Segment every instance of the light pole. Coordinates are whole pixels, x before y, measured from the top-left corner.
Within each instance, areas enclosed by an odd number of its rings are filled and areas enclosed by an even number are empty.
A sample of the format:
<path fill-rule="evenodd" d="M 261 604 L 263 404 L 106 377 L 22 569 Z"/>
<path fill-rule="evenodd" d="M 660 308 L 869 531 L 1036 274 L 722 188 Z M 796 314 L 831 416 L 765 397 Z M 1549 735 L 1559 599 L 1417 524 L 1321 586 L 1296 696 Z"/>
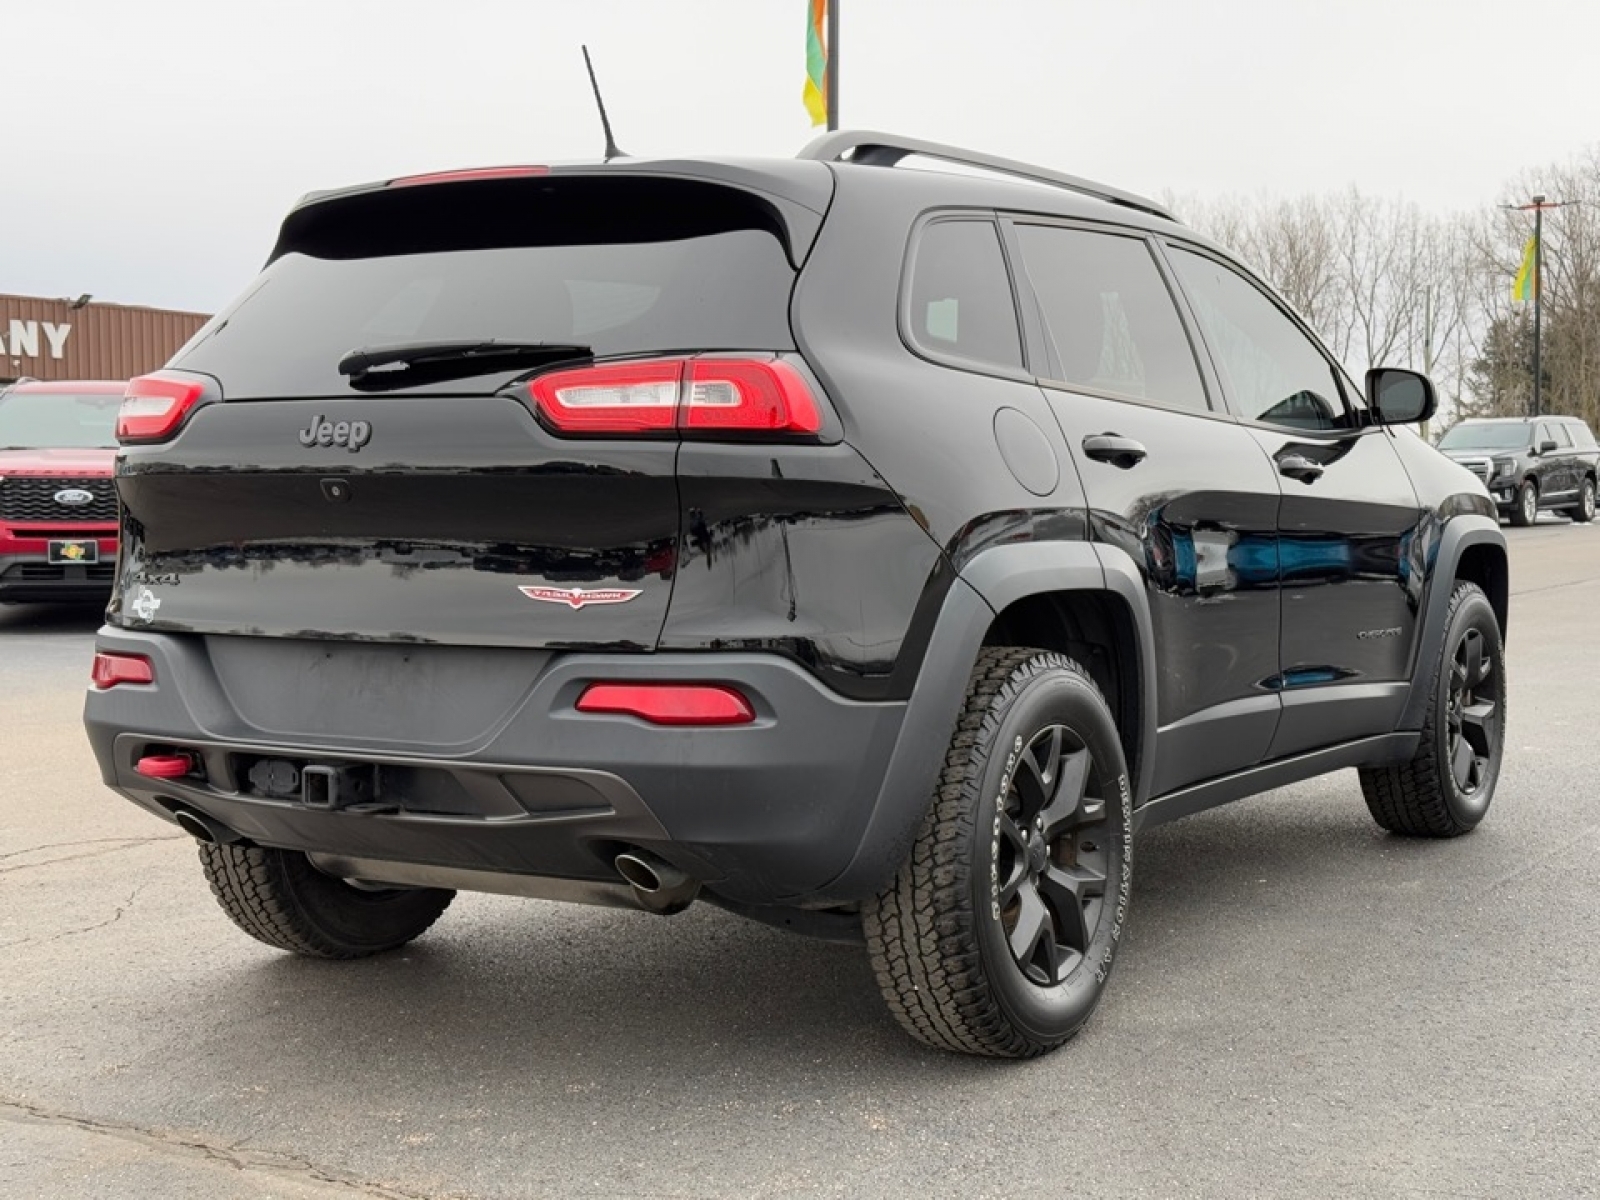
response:
<path fill-rule="evenodd" d="M 1543 194 L 1535 194 L 1529 204 L 1502 206 L 1517 211 L 1533 211 L 1535 216 L 1533 276 L 1531 282 L 1534 304 L 1533 383 L 1530 415 L 1536 418 L 1542 415 L 1542 288 L 1543 269 L 1542 214 L 1544 210 L 1564 207 L 1564 202 L 1549 202 Z"/>
<path fill-rule="evenodd" d="M 1423 300 L 1422 358 L 1422 373 L 1432 379 L 1433 367 L 1433 300 L 1431 287 L 1425 287 L 1416 294 Z M 1429 422 L 1423 420 L 1419 427 L 1421 435 L 1425 440 L 1429 440 Z M 1414 333 L 1411 340 L 1414 346 Z"/>

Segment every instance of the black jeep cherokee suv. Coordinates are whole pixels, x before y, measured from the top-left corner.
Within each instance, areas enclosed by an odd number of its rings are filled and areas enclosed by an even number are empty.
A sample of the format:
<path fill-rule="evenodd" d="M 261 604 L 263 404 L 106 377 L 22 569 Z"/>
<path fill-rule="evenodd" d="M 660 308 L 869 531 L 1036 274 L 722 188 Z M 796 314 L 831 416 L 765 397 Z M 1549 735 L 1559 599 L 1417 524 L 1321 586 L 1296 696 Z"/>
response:
<path fill-rule="evenodd" d="M 880 135 L 836 133 L 789 161 L 648 161 L 447 173 L 310 196 L 287 217 L 266 271 L 158 374 L 133 382 L 120 417 L 123 549 L 85 716 L 106 783 L 194 835 L 217 900 L 246 933 L 298 954 L 350 958 L 396 947 L 426 930 L 460 888 L 677 912 L 696 898 L 803 934 L 864 939 L 889 1006 L 908 1031 L 933 1046 L 1004 1057 L 1040 1054 L 1075 1034 L 1100 999 L 1128 915 L 1135 830 L 1338 768 L 1357 767 L 1371 814 L 1394 833 L 1446 837 L 1473 829 L 1489 807 L 1502 751 L 1507 561 L 1493 503 L 1473 476 L 1397 425 L 1426 418 L 1434 396 L 1421 375 L 1374 370 L 1359 389 L 1290 310 L 1225 252 L 1134 195 L 1025 165 Z M 906 159 L 965 162 L 960 173 L 914 169 Z"/>

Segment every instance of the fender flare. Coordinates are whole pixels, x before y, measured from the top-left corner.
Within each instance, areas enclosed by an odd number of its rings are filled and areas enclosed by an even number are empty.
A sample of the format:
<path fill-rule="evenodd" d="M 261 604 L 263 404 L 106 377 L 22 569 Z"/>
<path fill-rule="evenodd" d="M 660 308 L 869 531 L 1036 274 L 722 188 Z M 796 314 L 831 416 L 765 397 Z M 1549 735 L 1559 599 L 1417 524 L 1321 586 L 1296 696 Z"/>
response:
<path fill-rule="evenodd" d="M 849 902 L 882 889 L 909 853 L 926 815 L 985 635 L 999 613 L 1013 603 L 1033 595 L 1064 591 L 1108 592 L 1124 602 L 1134 621 L 1140 677 L 1140 763 L 1135 780 L 1136 803 L 1143 803 L 1150 779 L 1155 732 L 1155 665 L 1151 652 L 1151 620 L 1140 571 L 1123 551 L 1084 542 L 1031 542 L 996 546 L 984 551 L 966 564 L 949 589 L 938 614 L 888 767 L 856 854 L 844 871 L 821 890 L 821 901 Z"/>
<path fill-rule="evenodd" d="M 1421 729 L 1425 719 L 1433 670 L 1443 643 L 1446 617 L 1460 561 L 1467 550 L 1477 545 L 1493 545 L 1505 556 L 1506 542 L 1497 519 L 1475 514 L 1462 514 L 1454 517 L 1445 523 L 1429 574 L 1430 580 L 1421 620 L 1421 629 L 1411 675 L 1409 698 L 1397 724 L 1397 731 L 1413 732 Z M 1504 640 L 1507 630 L 1503 621 L 1501 633 Z"/>

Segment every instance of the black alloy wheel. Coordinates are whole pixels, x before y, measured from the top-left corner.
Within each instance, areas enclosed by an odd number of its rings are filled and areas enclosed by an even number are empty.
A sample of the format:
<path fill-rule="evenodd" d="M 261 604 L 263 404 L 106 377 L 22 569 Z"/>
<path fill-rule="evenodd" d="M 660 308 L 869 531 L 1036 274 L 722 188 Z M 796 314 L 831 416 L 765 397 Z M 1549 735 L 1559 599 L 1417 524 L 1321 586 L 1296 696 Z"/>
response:
<path fill-rule="evenodd" d="M 1445 633 L 1431 682 L 1428 707 L 1415 751 L 1406 762 L 1359 770 L 1363 794 L 1373 819 L 1384 829 L 1406 836 L 1446 838 L 1463 835 L 1479 825 L 1491 805 L 1503 755 L 1507 693 L 1502 639 L 1498 616 L 1484 592 L 1476 584 L 1458 581 L 1452 593 L 1445 621 Z"/>
<path fill-rule="evenodd" d="M 1455 784 L 1463 797 L 1473 797 L 1486 783 L 1491 762 L 1501 743 L 1499 726 L 1500 714 L 1501 679 L 1494 667 L 1494 658 L 1487 650 L 1484 631 L 1469 627 L 1456 647 L 1451 667 L 1446 722 L 1448 755 Z"/>
<path fill-rule="evenodd" d="M 1122 743 L 1105 697 L 1082 665 L 1056 652 L 993 646 L 979 655 L 926 820 L 894 880 L 863 907 L 863 928 L 877 981 L 894 1016 L 909 1033 L 932 1047 L 983 1055 L 1024 1059 L 1044 1053 L 1072 1038 L 1092 1015 L 1104 992 L 1127 920 L 1131 883 L 1132 791 Z"/>
<path fill-rule="evenodd" d="M 997 890 L 990 916 L 1000 922 L 1014 961 L 1024 976 L 1041 987 L 1061 984 L 1082 962 L 1105 915 L 1111 831 L 1103 780 L 1085 743 L 1063 725 L 1053 725 L 1037 733 L 1022 752 L 998 818 Z"/>

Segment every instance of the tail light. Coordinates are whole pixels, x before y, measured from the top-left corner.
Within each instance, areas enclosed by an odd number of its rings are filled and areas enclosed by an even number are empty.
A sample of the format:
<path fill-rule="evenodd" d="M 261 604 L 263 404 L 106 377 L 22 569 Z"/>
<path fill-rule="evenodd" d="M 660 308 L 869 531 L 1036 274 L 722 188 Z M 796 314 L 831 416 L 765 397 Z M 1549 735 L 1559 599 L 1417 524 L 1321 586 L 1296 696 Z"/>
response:
<path fill-rule="evenodd" d="M 150 684 L 154 682 L 153 666 L 148 658 L 137 655 L 103 652 L 97 652 L 94 657 L 91 675 L 92 685 L 98 690 L 104 690 L 122 684 Z"/>
<path fill-rule="evenodd" d="M 215 382 L 207 377 L 171 371 L 136 377 L 129 382 L 117 417 L 116 436 L 122 444 L 161 442 L 173 436 L 196 407 L 219 397 Z"/>
<path fill-rule="evenodd" d="M 814 436 L 822 430 L 822 408 L 798 370 L 779 359 L 676 358 L 602 365 L 554 372 L 536 378 L 526 387 L 538 417 L 556 432 L 566 434 L 646 435 L 679 432 L 689 436 L 727 434 Z"/>
<path fill-rule="evenodd" d="M 719 726 L 751 724 L 757 715 L 748 699 L 734 688 L 722 685 L 642 683 L 595 683 L 588 687 L 576 704 L 579 712 L 630 715 L 654 724 L 678 726 Z"/>

